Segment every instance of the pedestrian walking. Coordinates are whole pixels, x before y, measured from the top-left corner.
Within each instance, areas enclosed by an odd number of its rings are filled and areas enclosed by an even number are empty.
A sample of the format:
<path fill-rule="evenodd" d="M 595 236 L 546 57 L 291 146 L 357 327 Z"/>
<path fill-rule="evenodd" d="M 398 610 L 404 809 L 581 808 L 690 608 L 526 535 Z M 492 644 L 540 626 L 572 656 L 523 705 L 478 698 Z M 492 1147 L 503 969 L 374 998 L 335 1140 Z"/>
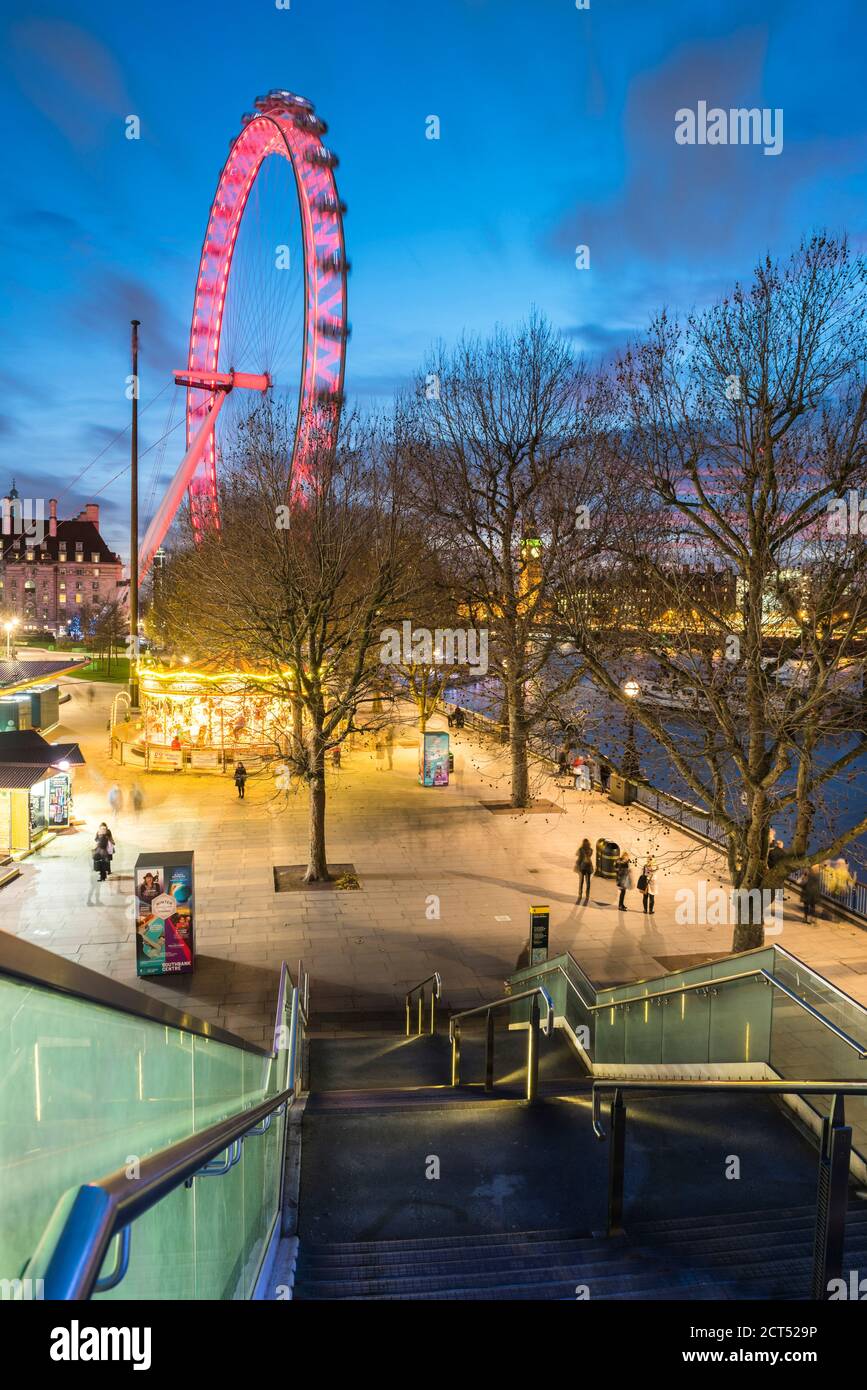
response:
<path fill-rule="evenodd" d="M 801 885 L 803 910 L 805 924 L 815 923 L 818 905 L 821 897 L 822 886 L 819 868 L 814 865 L 809 867 Z"/>
<path fill-rule="evenodd" d="M 588 765 L 584 757 L 579 753 L 576 757 L 573 763 L 572 768 L 574 779 L 574 785 L 576 790 L 585 791 L 590 791 L 590 774 Z"/>
<path fill-rule="evenodd" d="M 88 700 L 90 705 L 92 705 L 94 701 L 95 697 L 95 691 L 92 685 L 88 687 Z"/>
<path fill-rule="evenodd" d="M 234 780 L 238 793 L 239 799 L 245 799 L 245 786 L 248 774 L 245 766 L 241 760 L 235 765 Z"/>
<path fill-rule="evenodd" d="M 389 770 L 393 770 L 393 759 L 395 736 L 393 725 L 389 724 L 386 728 L 384 738 Z"/>
<path fill-rule="evenodd" d="M 456 705 L 454 710 L 453 719 L 453 724 L 456 729 L 463 729 L 465 722 L 465 717 L 462 708 L 458 705 Z"/>
<path fill-rule="evenodd" d="M 579 876 L 579 892 L 576 905 L 581 904 L 583 894 L 585 903 L 589 903 L 591 877 L 593 868 L 593 850 L 590 840 L 585 837 L 580 844 L 577 854 L 575 865 L 575 869 Z"/>
<path fill-rule="evenodd" d="M 134 814 L 136 818 L 140 815 L 144 801 L 143 791 L 137 783 L 133 783 L 130 792 L 130 799 Z"/>
<path fill-rule="evenodd" d="M 601 760 L 600 765 L 600 779 L 601 791 L 607 794 L 610 787 L 611 767 L 605 762 Z"/>
<path fill-rule="evenodd" d="M 629 856 L 626 851 L 621 851 L 615 863 L 615 870 L 616 884 L 619 890 L 618 910 L 624 911 L 628 910 L 625 904 L 625 898 L 626 892 L 634 887 L 634 883 Z"/>
<path fill-rule="evenodd" d="M 853 884 L 854 880 L 845 857 L 841 855 L 837 859 L 826 864 L 826 874 L 830 891 L 836 896 L 845 898 Z"/>
<path fill-rule="evenodd" d="M 643 910 L 645 914 L 653 915 L 656 889 L 656 869 L 655 862 L 652 857 L 648 857 L 636 884 L 643 897 Z"/>
<path fill-rule="evenodd" d="M 115 782 L 110 789 L 108 796 L 109 805 L 114 816 L 119 816 L 123 809 L 123 795 L 122 790 L 119 784 Z"/>
<path fill-rule="evenodd" d="M 111 864 L 115 849 L 115 845 L 112 834 L 106 823 L 102 822 L 98 828 L 95 836 L 92 854 L 93 871 L 98 875 L 99 884 L 103 883 L 111 872 Z"/>

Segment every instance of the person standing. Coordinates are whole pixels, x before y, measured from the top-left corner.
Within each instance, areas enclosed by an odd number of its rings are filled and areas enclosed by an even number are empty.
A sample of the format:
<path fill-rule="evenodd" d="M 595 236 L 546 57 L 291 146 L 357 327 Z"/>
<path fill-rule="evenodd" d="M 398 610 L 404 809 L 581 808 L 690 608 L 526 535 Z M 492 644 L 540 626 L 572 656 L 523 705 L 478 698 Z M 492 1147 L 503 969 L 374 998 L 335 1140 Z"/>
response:
<path fill-rule="evenodd" d="M 619 890 L 618 910 L 626 911 L 625 898 L 626 892 L 634 887 L 633 878 L 628 854 L 625 850 L 620 852 L 615 865 L 615 872 L 616 884 Z"/>
<path fill-rule="evenodd" d="M 238 793 L 239 799 L 245 799 L 245 786 L 248 774 L 245 766 L 241 760 L 235 765 L 234 780 Z"/>
<path fill-rule="evenodd" d="M 580 844 L 577 854 L 575 868 L 579 876 L 579 892 L 576 905 L 581 904 L 583 894 L 585 903 L 589 903 L 590 887 L 593 865 L 593 850 L 590 840 L 585 837 Z"/>
<path fill-rule="evenodd" d="M 115 846 L 112 835 L 105 822 L 99 826 L 95 836 L 93 850 L 93 869 L 98 875 L 98 880 L 100 884 L 104 882 L 111 872 L 111 861 L 115 851 Z"/>
<path fill-rule="evenodd" d="M 817 866 L 811 865 L 808 869 L 801 886 L 802 892 L 802 901 L 805 924 L 815 923 L 817 911 L 822 889 L 820 872 Z"/>
<path fill-rule="evenodd" d="M 643 910 L 645 914 L 653 915 L 656 889 L 656 870 L 655 861 L 649 856 L 645 863 L 637 885 L 643 896 Z"/>

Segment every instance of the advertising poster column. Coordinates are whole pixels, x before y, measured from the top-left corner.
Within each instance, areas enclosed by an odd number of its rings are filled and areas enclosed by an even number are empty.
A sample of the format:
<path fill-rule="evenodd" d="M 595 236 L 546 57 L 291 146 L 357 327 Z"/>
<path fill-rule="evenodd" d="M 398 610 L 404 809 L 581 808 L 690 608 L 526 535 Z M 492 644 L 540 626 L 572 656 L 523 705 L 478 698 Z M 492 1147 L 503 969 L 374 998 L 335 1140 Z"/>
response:
<path fill-rule="evenodd" d="M 193 851 L 140 853 L 135 866 L 136 965 L 138 977 L 161 975 L 191 973 L 195 966 L 195 913 Z"/>

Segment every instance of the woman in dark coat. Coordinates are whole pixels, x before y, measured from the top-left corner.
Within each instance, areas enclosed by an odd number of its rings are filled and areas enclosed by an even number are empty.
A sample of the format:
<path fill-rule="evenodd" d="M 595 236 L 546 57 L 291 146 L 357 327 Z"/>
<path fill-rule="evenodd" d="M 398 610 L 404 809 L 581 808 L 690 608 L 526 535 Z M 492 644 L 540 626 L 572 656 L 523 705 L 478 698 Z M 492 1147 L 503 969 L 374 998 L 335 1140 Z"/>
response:
<path fill-rule="evenodd" d="M 99 827 L 95 836 L 93 854 L 93 867 L 99 874 L 100 882 L 104 882 L 110 873 L 112 857 L 115 851 L 115 847 L 111 833 L 104 821 Z"/>

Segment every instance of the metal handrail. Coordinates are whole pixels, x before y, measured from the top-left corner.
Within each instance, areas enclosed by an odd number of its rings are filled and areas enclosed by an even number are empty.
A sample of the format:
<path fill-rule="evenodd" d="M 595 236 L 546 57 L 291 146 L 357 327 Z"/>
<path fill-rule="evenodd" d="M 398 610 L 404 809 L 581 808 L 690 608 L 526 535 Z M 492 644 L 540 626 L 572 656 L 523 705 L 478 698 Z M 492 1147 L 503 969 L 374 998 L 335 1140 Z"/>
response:
<path fill-rule="evenodd" d="M 592 1083 L 592 1124 L 597 1138 L 604 1139 L 606 1134 L 599 1120 L 600 1096 L 603 1091 L 623 1092 L 638 1091 L 692 1092 L 701 1094 L 730 1091 L 739 1093 L 816 1095 L 833 1094 L 867 1096 L 867 1082 L 846 1082 L 830 1080 L 817 1081 L 713 1079 L 695 1081 L 689 1080 L 599 1078 Z"/>
<path fill-rule="evenodd" d="M 88 1299 L 93 1292 L 117 1286 L 129 1266 L 130 1224 L 182 1184 L 189 1188 L 197 1177 L 226 1175 L 241 1159 L 243 1141 L 267 1133 L 275 1114 L 283 1113 L 299 1090 L 301 1029 L 307 1023 L 301 999 L 309 1003 L 309 977 L 299 962 L 299 983 L 293 987 L 286 1079 L 289 1084 L 276 1095 L 142 1159 L 137 1177 L 130 1177 L 126 1167 L 63 1194 L 28 1265 L 29 1277 L 43 1279 L 46 1298 L 66 1300 Z M 279 1052 L 288 970 L 282 963 L 275 1029 L 275 1054 Z M 99 1274 L 111 1242 L 119 1233 L 122 1237 L 119 1257 L 112 1273 L 100 1281 Z M 281 1206 L 284 1163 L 281 1160 L 278 1211 Z"/>
<path fill-rule="evenodd" d="M 286 1105 L 293 1095 L 289 1088 L 263 1102 L 142 1159 L 138 1177 L 129 1177 L 126 1167 L 81 1187 L 63 1196 L 27 1268 L 29 1277 L 44 1279 L 45 1298 L 55 1300 L 86 1300 L 92 1295 L 109 1246 L 115 1235 L 149 1210 L 171 1192 L 201 1172 L 209 1162 L 225 1151 L 231 1151 L 268 1115 Z M 224 1171 L 235 1165 L 230 1161 Z"/>
<path fill-rule="evenodd" d="M 558 971 L 565 977 L 567 983 L 573 991 L 578 997 L 583 1007 L 589 1011 L 597 1007 L 588 1003 L 585 999 L 582 993 L 563 966 L 559 964 L 551 964 L 543 962 L 538 965 L 535 969 L 540 973 L 550 972 L 551 968 Z M 510 988 L 510 980 L 503 983 L 506 988 Z M 534 967 L 524 967 L 528 972 L 532 972 Z"/>
<path fill-rule="evenodd" d="M 593 1081 L 592 1122 L 597 1139 L 607 1138 L 600 1120 L 600 1098 L 603 1091 L 611 1091 L 608 1179 L 607 1235 L 623 1235 L 627 1111 L 623 1095 L 628 1092 L 685 1093 L 697 1094 L 720 1093 L 809 1096 L 821 1094 L 834 1096 L 829 1116 L 823 1117 L 819 1157 L 811 1287 L 812 1299 L 826 1300 L 842 1274 L 850 1177 L 852 1128 L 846 1124 L 844 1096 L 867 1097 L 867 1082 L 767 1080 L 623 1080 L 612 1078 Z"/>
<path fill-rule="evenodd" d="M 541 994 L 547 1004 L 546 1019 L 543 1030 L 548 1037 L 553 1027 L 554 1011 L 553 1003 L 547 990 L 540 984 L 530 989 L 517 994 L 512 994 L 488 1003 L 452 1015 L 449 1024 L 449 1036 L 451 1040 L 454 1035 L 454 1024 L 463 1019 L 481 1013 L 487 1013 L 496 1008 L 506 1005 L 510 1005 L 523 999 Z"/>
<path fill-rule="evenodd" d="M 441 998 L 442 986 L 442 980 L 439 972 L 435 971 L 408 991 L 405 997 L 406 1029 L 406 1037 L 411 1036 L 411 1018 L 412 996 L 419 990 L 418 1003 L 418 1017 L 417 1036 L 421 1036 L 424 1030 L 424 989 L 427 984 L 432 982 L 429 1032 L 433 1036 L 436 1026 L 436 1001 Z"/>
<path fill-rule="evenodd" d="M 546 1005 L 544 1032 L 549 1037 L 554 1027 L 554 1007 L 550 994 L 543 986 L 537 985 L 529 989 L 453 1015 L 449 1024 L 449 1036 L 452 1048 L 452 1087 L 460 1084 L 461 1033 L 460 1026 L 463 1019 L 484 1013 L 486 1017 L 485 1070 L 485 1090 L 490 1093 L 493 1089 L 494 1037 L 493 1012 L 496 1008 L 513 1004 L 523 999 L 532 999 L 528 1035 L 526 1099 L 531 1102 L 537 1099 L 539 1052 L 538 1041 L 540 1018 L 538 996 L 542 996 Z"/>
<path fill-rule="evenodd" d="M 732 982 L 749 979 L 762 978 L 795 1002 L 843 1042 L 858 1054 L 861 1059 L 867 1058 L 867 1048 L 838 1027 L 817 1009 L 768 971 L 762 968 L 673 987 L 655 992 L 630 996 L 624 999 L 612 1000 L 586 1006 L 592 1012 L 638 1003 L 642 1003 L 696 991 L 709 991 Z"/>

